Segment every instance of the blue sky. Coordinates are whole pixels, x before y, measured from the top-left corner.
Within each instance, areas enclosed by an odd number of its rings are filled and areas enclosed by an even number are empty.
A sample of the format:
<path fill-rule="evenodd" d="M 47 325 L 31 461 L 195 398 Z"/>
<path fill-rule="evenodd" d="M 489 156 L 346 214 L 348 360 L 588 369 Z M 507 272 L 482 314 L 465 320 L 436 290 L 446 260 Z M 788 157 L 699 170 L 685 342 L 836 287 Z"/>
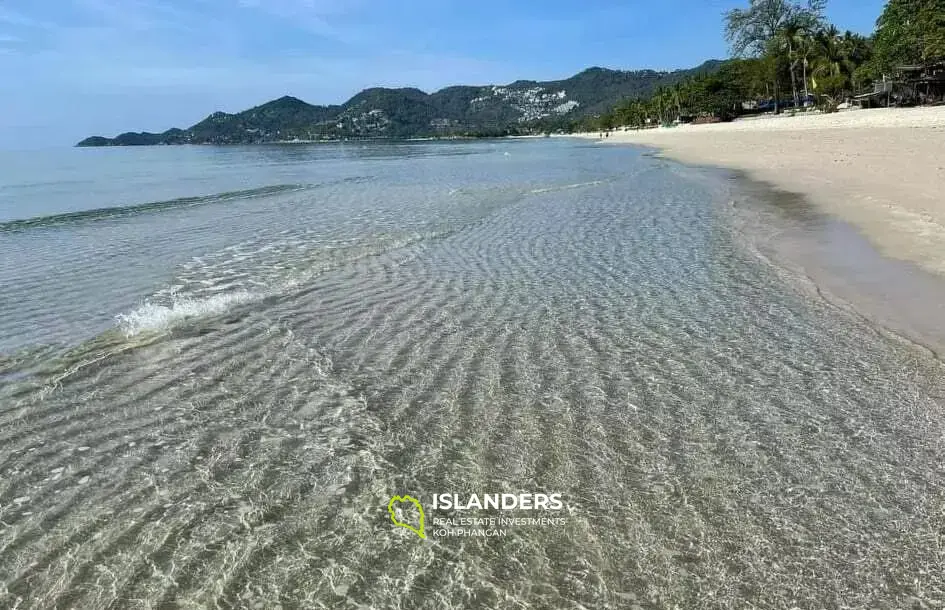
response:
<path fill-rule="evenodd" d="M 623 69 L 692 67 L 705 59 L 727 56 L 720 17 L 726 9 L 747 4 L 747 0 L 662 0 L 643 2 L 628 0 L 315 0 L 1 0 L 0 5 L 0 148 L 68 145 L 89 134 L 113 135 L 128 130 L 162 131 L 172 126 L 187 127 L 216 110 L 234 112 L 289 93 L 312 103 L 340 103 L 367 86 L 416 86 L 428 91 L 452 84 L 506 83 L 520 78 L 541 79 L 564 78 L 592 65 Z M 841 28 L 870 33 L 884 0 L 831 0 L 827 15 Z"/>

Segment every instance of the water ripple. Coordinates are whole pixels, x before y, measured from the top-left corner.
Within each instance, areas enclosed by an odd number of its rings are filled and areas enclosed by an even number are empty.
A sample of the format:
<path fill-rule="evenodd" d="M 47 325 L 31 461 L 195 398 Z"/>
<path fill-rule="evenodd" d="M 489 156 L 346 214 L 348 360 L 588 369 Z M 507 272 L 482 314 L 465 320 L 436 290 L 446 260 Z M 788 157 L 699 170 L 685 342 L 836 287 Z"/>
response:
<path fill-rule="evenodd" d="M 134 309 L 121 321 L 136 334 L 111 331 L 66 352 L 33 347 L 0 360 L 0 375 L 10 376 L 25 362 L 40 363 L 27 379 L 0 377 L 0 603 L 12 607 L 163 607 L 450 608 L 899 607 L 945 599 L 940 538 L 945 510 L 941 363 L 877 332 L 861 318 L 810 296 L 743 247 L 727 206 L 702 182 L 657 160 L 606 151 L 585 147 L 566 150 L 606 162 L 613 153 L 622 170 L 603 181 L 569 179 L 537 190 L 533 184 L 449 195 L 481 204 L 430 219 L 434 200 L 403 211 L 401 232 L 391 216 L 364 211 L 361 221 L 387 227 L 368 242 L 301 226 L 255 236 L 237 232 L 226 246 L 183 261 L 149 309 Z M 514 529 L 504 538 L 416 538 L 389 526 L 385 504 L 393 493 L 557 491 L 567 503 L 567 526 Z M 261 297 L 234 299 L 253 285 Z"/>

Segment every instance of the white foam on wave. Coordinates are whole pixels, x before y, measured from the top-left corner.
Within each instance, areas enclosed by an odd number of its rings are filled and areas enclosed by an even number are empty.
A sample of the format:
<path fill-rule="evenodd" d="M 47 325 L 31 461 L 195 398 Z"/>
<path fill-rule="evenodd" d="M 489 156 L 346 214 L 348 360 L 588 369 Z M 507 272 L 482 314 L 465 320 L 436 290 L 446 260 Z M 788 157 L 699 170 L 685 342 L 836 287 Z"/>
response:
<path fill-rule="evenodd" d="M 259 300 L 265 295 L 245 290 L 240 290 L 234 292 L 219 294 L 201 298 L 177 297 L 168 305 L 147 302 L 129 313 L 117 315 L 118 326 L 126 336 L 131 337 L 146 332 L 159 332 L 168 330 L 182 322 L 196 318 L 222 314 L 236 305 Z"/>
<path fill-rule="evenodd" d="M 289 262 L 273 262 L 257 269 L 230 267 L 235 260 L 231 249 L 231 258 L 216 264 L 188 268 L 189 277 L 212 271 L 213 277 L 192 277 L 186 282 L 179 282 L 154 294 L 134 310 L 116 316 L 117 328 L 128 338 L 147 333 L 162 333 L 190 320 L 224 314 L 234 306 L 261 301 L 268 297 L 292 292 L 308 284 L 321 275 L 339 266 L 405 247 L 446 234 L 449 230 L 429 230 L 395 236 L 378 234 L 371 243 L 359 243 L 355 240 L 346 239 L 335 245 L 322 245 L 319 256 L 295 257 Z M 283 245 L 270 245 L 256 250 L 255 254 L 280 251 Z"/>

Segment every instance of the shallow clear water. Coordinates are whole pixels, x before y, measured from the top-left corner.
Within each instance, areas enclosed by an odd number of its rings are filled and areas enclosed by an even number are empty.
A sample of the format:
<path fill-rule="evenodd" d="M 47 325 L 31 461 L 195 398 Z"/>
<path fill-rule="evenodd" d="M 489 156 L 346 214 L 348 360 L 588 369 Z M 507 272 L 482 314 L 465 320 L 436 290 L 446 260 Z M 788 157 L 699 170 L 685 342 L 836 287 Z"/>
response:
<path fill-rule="evenodd" d="M 40 170 L 23 159 L 0 183 L 0 607 L 486 608 L 899 607 L 945 600 L 942 363 L 855 315 L 816 297 L 789 273 L 755 254 L 744 211 L 754 204 L 716 176 L 666 163 L 633 149 L 554 141 L 68 151 Z M 432 510 L 432 496 L 440 494 L 561 493 L 563 511 Z M 514 525 L 497 536 L 438 536 L 434 518 L 492 516 L 565 518 L 558 525 Z M 391 524 L 387 502 L 400 493 L 419 497 L 426 509 L 427 539 Z"/>

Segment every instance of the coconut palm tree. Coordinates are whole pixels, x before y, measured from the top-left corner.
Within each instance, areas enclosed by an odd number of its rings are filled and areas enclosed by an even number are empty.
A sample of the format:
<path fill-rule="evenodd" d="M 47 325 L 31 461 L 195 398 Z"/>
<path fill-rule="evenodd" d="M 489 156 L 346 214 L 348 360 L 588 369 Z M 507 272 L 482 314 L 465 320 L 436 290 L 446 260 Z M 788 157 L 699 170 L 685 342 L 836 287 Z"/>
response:
<path fill-rule="evenodd" d="M 791 78 L 795 105 L 798 101 L 796 78 L 797 61 L 794 50 L 798 42 L 798 36 L 815 31 L 824 21 L 823 13 L 827 0 L 807 0 L 806 4 L 802 4 L 797 0 L 749 0 L 749 6 L 745 9 L 733 9 L 727 12 L 725 18 L 725 34 L 734 55 L 774 55 L 782 57 L 786 56 Z M 778 81 L 776 77 L 774 81 L 776 100 L 778 97 Z"/>
<path fill-rule="evenodd" d="M 777 34 L 775 39 L 776 45 L 784 49 L 786 53 L 792 88 L 792 92 L 795 108 L 799 107 L 799 100 L 796 75 L 797 67 L 799 62 L 797 50 L 802 44 L 807 33 L 806 28 L 799 20 L 791 20 L 784 24 Z"/>
<path fill-rule="evenodd" d="M 672 88 L 672 91 L 675 103 L 676 109 L 676 114 L 677 120 L 682 114 L 682 109 L 680 100 L 681 84 L 680 82 L 675 82 Z"/>
<path fill-rule="evenodd" d="M 809 72 L 818 49 L 816 39 L 813 34 L 809 33 L 800 39 L 797 49 L 798 60 L 802 69 L 802 82 L 805 101 L 809 98 L 810 94 L 809 87 Z"/>
<path fill-rule="evenodd" d="M 812 77 L 816 84 L 815 88 L 822 95 L 827 95 L 828 100 L 833 97 L 835 102 L 846 93 L 854 91 L 860 86 L 859 79 L 860 68 L 870 60 L 872 52 L 870 41 L 866 38 L 848 31 L 841 35 L 836 27 L 831 26 L 815 34 L 813 41 Z"/>
<path fill-rule="evenodd" d="M 812 83 L 822 102 L 822 107 L 826 110 L 834 110 L 844 92 L 849 89 L 851 73 L 850 64 L 846 61 L 839 31 L 832 26 L 816 34 L 815 38 L 816 50 L 816 56 L 813 63 L 812 76 Z"/>
<path fill-rule="evenodd" d="M 860 67 L 865 65 L 872 58 L 872 47 L 870 39 L 861 35 L 846 31 L 843 36 L 838 38 L 838 43 L 843 64 L 843 69 L 848 75 L 850 79 L 852 89 L 855 91 L 861 86 L 858 76 L 858 72 Z"/>

